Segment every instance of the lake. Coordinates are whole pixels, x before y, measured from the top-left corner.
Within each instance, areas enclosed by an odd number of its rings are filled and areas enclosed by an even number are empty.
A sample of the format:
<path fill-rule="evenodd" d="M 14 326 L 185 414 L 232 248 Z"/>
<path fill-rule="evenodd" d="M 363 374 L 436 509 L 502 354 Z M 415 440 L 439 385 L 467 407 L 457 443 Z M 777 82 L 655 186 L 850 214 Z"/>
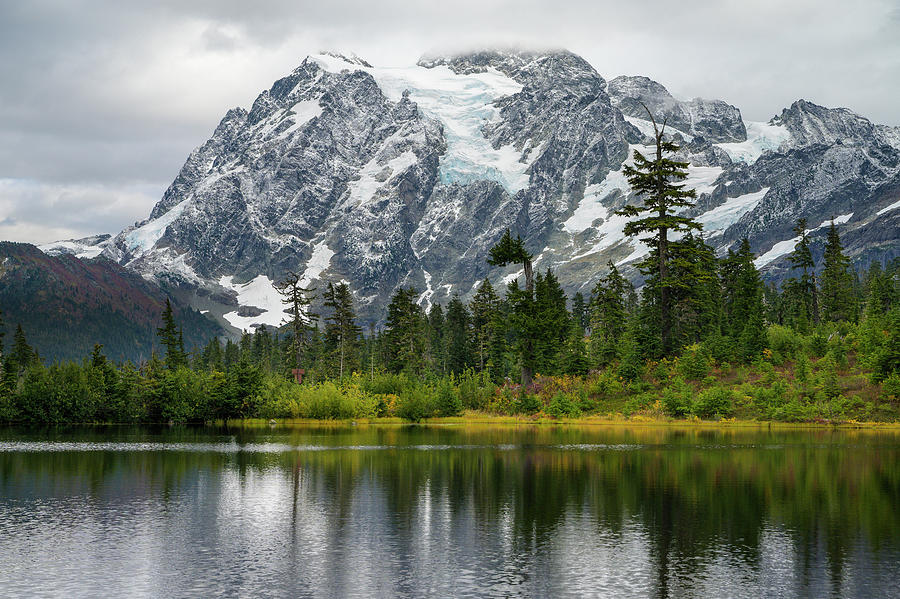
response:
<path fill-rule="evenodd" d="M 44 430 L 0 429 L 0 595 L 78 597 L 119 596 L 384 597 L 900 597 L 900 434 L 894 432 L 637 426 L 461 425 L 457 426 L 311 425 L 243 428 L 185 427 L 82 427 Z"/>

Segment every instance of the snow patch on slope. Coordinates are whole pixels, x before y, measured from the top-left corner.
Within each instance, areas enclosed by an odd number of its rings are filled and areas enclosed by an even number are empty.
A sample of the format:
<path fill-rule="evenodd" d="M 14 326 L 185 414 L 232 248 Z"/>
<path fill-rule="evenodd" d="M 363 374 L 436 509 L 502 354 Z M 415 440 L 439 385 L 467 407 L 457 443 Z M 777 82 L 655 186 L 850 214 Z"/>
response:
<path fill-rule="evenodd" d="M 96 237 L 79 240 L 74 239 L 57 241 L 50 243 L 36 246 L 44 253 L 53 256 L 68 254 L 73 255 L 78 258 L 87 259 L 95 258 L 102 253 L 109 243 L 109 239 L 93 243 L 89 241 L 96 241 Z"/>
<path fill-rule="evenodd" d="M 327 245 L 323 239 L 313 247 L 313 251 L 300 282 L 301 286 L 306 287 L 319 278 L 321 274 L 329 267 L 331 259 L 335 254 Z"/>
<path fill-rule="evenodd" d="M 125 242 L 130 252 L 136 257 L 140 256 L 151 250 L 158 241 L 164 234 L 168 226 L 180 216 L 190 202 L 190 197 L 171 208 L 168 212 L 153 220 L 151 220 L 127 233 L 125 237 Z"/>
<path fill-rule="evenodd" d="M 758 191 L 727 199 L 723 204 L 698 216 L 696 220 L 704 225 L 704 231 L 713 231 L 719 233 L 723 232 L 729 227 L 740 220 L 742 216 L 755 208 L 769 190 L 769 186 Z"/>
<path fill-rule="evenodd" d="M 444 65 L 430 68 L 420 66 L 402 67 L 366 67 L 329 55 L 318 55 L 312 58 L 327 71 L 358 70 L 370 73 L 389 100 L 400 101 L 406 92 L 425 115 L 442 122 L 447 150 L 440 160 L 439 171 L 442 184 L 467 183 L 479 180 L 491 180 L 500 183 L 511 195 L 528 186 L 530 164 L 540 153 L 540 148 L 526 148 L 529 159 L 523 162 L 523 153 L 510 145 L 494 148 L 481 131 L 485 124 L 499 118 L 499 110 L 493 104 L 500 98 L 520 92 L 523 86 L 492 67 L 485 72 L 466 75 L 457 74 Z"/>
<path fill-rule="evenodd" d="M 385 184 L 390 178 L 416 164 L 417 159 L 414 153 L 409 150 L 383 164 L 379 164 L 376 157 L 371 160 L 359 171 L 360 179 L 350 182 L 348 200 L 349 206 L 358 206 L 366 203 L 372 199 L 379 188 Z"/>
<path fill-rule="evenodd" d="M 900 208 L 900 201 L 898 201 L 876 212 L 876 215 L 879 216 L 890 211 L 895 209 Z"/>
<path fill-rule="evenodd" d="M 260 275 L 246 283 L 238 284 L 233 283 L 234 276 L 222 276 L 218 284 L 237 293 L 239 305 L 256 307 L 263 311 L 259 316 L 241 316 L 238 311 L 227 313 L 223 316 L 231 325 L 241 330 L 247 330 L 258 325 L 279 326 L 284 318 L 282 297 L 269 278 L 264 275 Z"/>
<path fill-rule="evenodd" d="M 707 193 L 712 193 L 716 187 L 714 183 L 722 173 L 724 168 L 716 166 L 697 166 L 689 165 L 687 169 L 688 175 L 681 183 L 684 185 L 684 189 L 692 189 L 696 190 L 698 196 Z"/>
<path fill-rule="evenodd" d="M 744 122 L 747 133 L 747 140 L 742 142 L 724 143 L 715 144 L 726 152 L 733 162 L 744 162 L 752 165 L 765 151 L 776 151 L 790 139 L 790 134 L 786 126 L 759 122 Z"/>
<path fill-rule="evenodd" d="M 794 249 L 795 245 L 800 241 L 800 237 L 798 236 L 790 239 L 778 242 L 767 252 L 754 260 L 754 263 L 757 268 L 761 268 L 766 265 L 781 257 L 791 253 Z M 844 224 L 852 218 L 853 213 L 841 215 L 833 219 L 834 225 L 839 225 Z M 830 225 L 832 221 L 830 219 L 825 221 L 817 227 L 805 231 L 807 235 L 812 232 Z"/>
<path fill-rule="evenodd" d="M 318 99 L 299 101 L 289 109 L 295 114 L 290 117 L 294 123 L 284 131 L 281 135 L 286 136 L 301 128 L 313 119 L 321 116 L 323 110 Z"/>

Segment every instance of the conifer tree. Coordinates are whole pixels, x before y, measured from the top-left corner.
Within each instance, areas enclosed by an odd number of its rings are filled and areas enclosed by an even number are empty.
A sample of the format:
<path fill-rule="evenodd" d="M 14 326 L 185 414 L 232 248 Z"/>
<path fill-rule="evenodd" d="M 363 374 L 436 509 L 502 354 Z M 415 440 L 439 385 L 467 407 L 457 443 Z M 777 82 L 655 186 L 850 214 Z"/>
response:
<path fill-rule="evenodd" d="M 824 251 L 824 265 L 821 277 L 821 304 L 822 318 L 827 321 L 855 321 L 857 316 L 853 274 L 850 260 L 844 253 L 838 232 L 832 219 L 828 233 Z"/>
<path fill-rule="evenodd" d="M 447 371 L 457 375 L 465 371 L 471 362 L 470 339 L 470 319 L 467 309 L 458 296 L 454 295 L 448 305 L 446 320 Z"/>
<path fill-rule="evenodd" d="M 176 325 L 171 304 L 167 297 L 165 307 L 162 314 L 163 326 L 157 329 L 157 333 L 161 340 L 162 345 L 166 348 L 165 363 L 167 370 L 175 370 L 180 366 L 187 366 L 187 355 L 184 349 L 182 333 L 178 326 Z"/>
<path fill-rule="evenodd" d="M 223 351 L 221 343 L 218 337 L 212 337 L 201 353 L 200 358 L 201 365 L 205 368 L 211 370 L 221 370 L 223 367 Z"/>
<path fill-rule="evenodd" d="M 472 317 L 472 324 L 477 367 L 479 371 L 483 371 L 488 363 L 491 343 L 495 329 L 493 321 L 498 317 L 500 301 L 490 281 L 486 278 L 479 287 L 469 305 Z"/>
<path fill-rule="evenodd" d="M 433 303 L 428 313 L 428 355 L 432 370 L 440 374 L 445 374 L 447 369 L 447 360 L 445 338 L 445 319 L 442 307 L 439 303 Z"/>
<path fill-rule="evenodd" d="M 535 280 L 535 306 L 534 310 L 535 328 L 535 365 L 539 372 L 546 374 L 553 374 L 560 370 L 562 354 L 565 345 L 570 333 L 570 316 L 566 304 L 566 297 L 557 277 L 548 268 L 545 274 L 538 274 Z"/>
<path fill-rule="evenodd" d="M 288 326 L 292 336 L 287 363 L 288 368 L 297 368 L 302 364 L 304 357 L 304 352 L 308 349 L 309 341 L 308 337 L 318 319 L 318 314 L 312 313 L 309 308 L 311 303 L 314 298 L 313 289 L 302 287 L 302 277 L 296 273 L 290 272 L 281 283 L 275 285 L 276 290 L 282 295 L 282 303 L 287 306 L 288 316 L 281 322 Z"/>
<path fill-rule="evenodd" d="M 656 155 L 651 160 L 636 149 L 633 154 L 634 166 L 625 165 L 624 172 L 633 190 L 643 201 L 643 206 L 628 205 L 616 212 L 631 218 L 624 228 L 624 233 L 630 237 L 649 232 L 649 237 L 643 240 L 651 249 L 650 255 L 640 264 L 641 271 L 648 276 L 647 288 L 655 294 L 659 319 L 661 351 L 667 354 L 673 350 L 673 290 L 689 288 L 694 282 L 673 274 L 671 264 L 693 250 L 691 246 L 669 240 L 669 233 L 686 233 L 692 230 L 700 230 L 702 226 L 692 218 L 684 215 L 682 209 L 693 207 L 697 192 L 678 182 L 686 179 L 688 163 L 676 160 L 670 157 L 680 149 L 676 144 L 664 139 L 665 122 L 658 128 L 655 118 L 645 106 L 654 128 Z"/>
<path fill-rule="evenodd" d="M 237 364 L 240 359 L 240 349 L 238 344 L 234 343 L 232 339 L 227 339 L 223 354 L 223 364 L 226 369 L 228 369 Z"/>
<path fill-rule="evenodd" d="M 425 347 L 424 337 L 425 327 L 425 320 L 422 308 L 416 303 L 417 295 L 416 289 L 410 288 L 399 288 L 394 294 L 388 307 L 385 335 L 387 366 L 392 372 L 408 371 L 414 374 L 421 374 L 424 364 L 423 358 Z"/>
<path fill-rule="evenodd" d="M 608 265 L 609 271 L 606 276 L 599 280 L 593 291 L 591 305 L 591 360 L 596 365 L 605 365 L 614 360 L 618 352 L 618 346 L 622 336 L 626 331 L 628 316 L 625 301 L 626 296 L 631 283 L 621 276 L 615 265 L 609 260 Z"/>
<path fill-rule="evenodd" d="M 788 288 L 793 302 L 792 307 L 792 313 L 799 329 L 805 333 L 806 323 L 818 323 L 817 286 L 815 276 L 815 264 L 811 251 L 806 218 L 799 218 L 793 230 L 798 239 L 793 251 L 788 257 L 793 269 L 802 269 L 800 280 L 795 278 L 788 281 Z"/>
<path fill-rule="evenodd" d="M 512 313 L 512 324 L 516 325 L 521 367 L 521 381 L 523 386 L 530 386 L 532 382 L 535 356 L 533 347 L 534 309 L 534 283 L 532 262 L 533 256 L 525 249 L 523 240 L 518 235 L 514 240 L 508 228 L 502 238 L 490 251 L 488 263 L 494 266 L 505 266 L 512 263 L 522 263 L 525 280 L 525 290 L 519 289 L 517 281 L 512 281 L 508 287 L 507 297 Z"/>
<path fill-rule="evenodd" d="M 576 292 L 572 298 L 572 306 L 571 315 L 575 325 L 577 326 L 583 338 L 589 326 L 589 311 L 585 302 L 585 298 L 581 292 Z"/>
<path fill-rule="evenodd" d="M 338 375 L 342 380 L 345 370 L 351 370 L 358 365 L 359 339 L 361 330 L 355 321 L 356 316 L 353 307 L 352 296 L 349 286 L 344 281 L 336 285 L 329 283 L 324 296 L 324 306 L 330 310 L 330 314 L 326 317 L 325 336 L 326 351 L 338 357 Z"/>
<path fill-rule="evenodd" d="M 751 359 L 759 355 L 765 345 L 764 286 L 753 261 L 754 257 L 748 238 L 743 238 L 736 253 L 729 248 L 727 257 L 721 261 L 720 275 L 722 283 L 722 333 L 736 343 L 743 359 Z"/>

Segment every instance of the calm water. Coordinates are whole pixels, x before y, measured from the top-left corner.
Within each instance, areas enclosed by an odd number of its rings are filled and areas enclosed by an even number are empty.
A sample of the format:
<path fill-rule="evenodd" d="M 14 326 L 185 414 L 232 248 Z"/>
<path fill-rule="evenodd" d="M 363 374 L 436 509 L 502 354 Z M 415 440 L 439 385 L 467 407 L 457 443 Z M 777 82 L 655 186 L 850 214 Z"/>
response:
<path fill-rule="evenodd" d="M 369 426 L 236 429 L 192 428 L 151 429 L 100 428 L 41 431 L 0 430 L 0 595 L 5 596 L 496 597 L 900 597 L 900 435 L 889 433 L 814 431 L 711 431 L 640 427 L 381 427 Z"/>

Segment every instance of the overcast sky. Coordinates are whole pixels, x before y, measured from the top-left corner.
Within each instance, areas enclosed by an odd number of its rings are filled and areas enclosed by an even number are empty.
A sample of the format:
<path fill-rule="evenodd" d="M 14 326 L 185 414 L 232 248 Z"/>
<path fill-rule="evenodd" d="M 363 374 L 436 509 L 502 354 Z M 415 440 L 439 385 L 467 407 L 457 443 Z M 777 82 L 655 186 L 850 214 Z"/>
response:
<path fill-rule="evenodd" d="M 144 2 L 121 0 L 12 0 L 0 2 L 0 239 L 38 243 L 102 232 L 114 233 L 134 221 L 144 219 L 194 147 L 205 141 L 229 106 L 249 107 L 257 94 L 299 64 L 306 55 L 325 49 L 356 53 L 374 64 L 385 66 L 412 64 L 422 53 L 494 46 L 565 47 L 585 57 L 602 75 L 643 74 L 665 84 L 675 96 L 721 98 L 740 107 L 746 120 L 767 120 L 800 96 L 827 106 L 845 106 L 877 122 L 900 126 L 900 0 L 651 0 L 448 0 L 444 1 L 308 0 L 155 0 Z"/>

